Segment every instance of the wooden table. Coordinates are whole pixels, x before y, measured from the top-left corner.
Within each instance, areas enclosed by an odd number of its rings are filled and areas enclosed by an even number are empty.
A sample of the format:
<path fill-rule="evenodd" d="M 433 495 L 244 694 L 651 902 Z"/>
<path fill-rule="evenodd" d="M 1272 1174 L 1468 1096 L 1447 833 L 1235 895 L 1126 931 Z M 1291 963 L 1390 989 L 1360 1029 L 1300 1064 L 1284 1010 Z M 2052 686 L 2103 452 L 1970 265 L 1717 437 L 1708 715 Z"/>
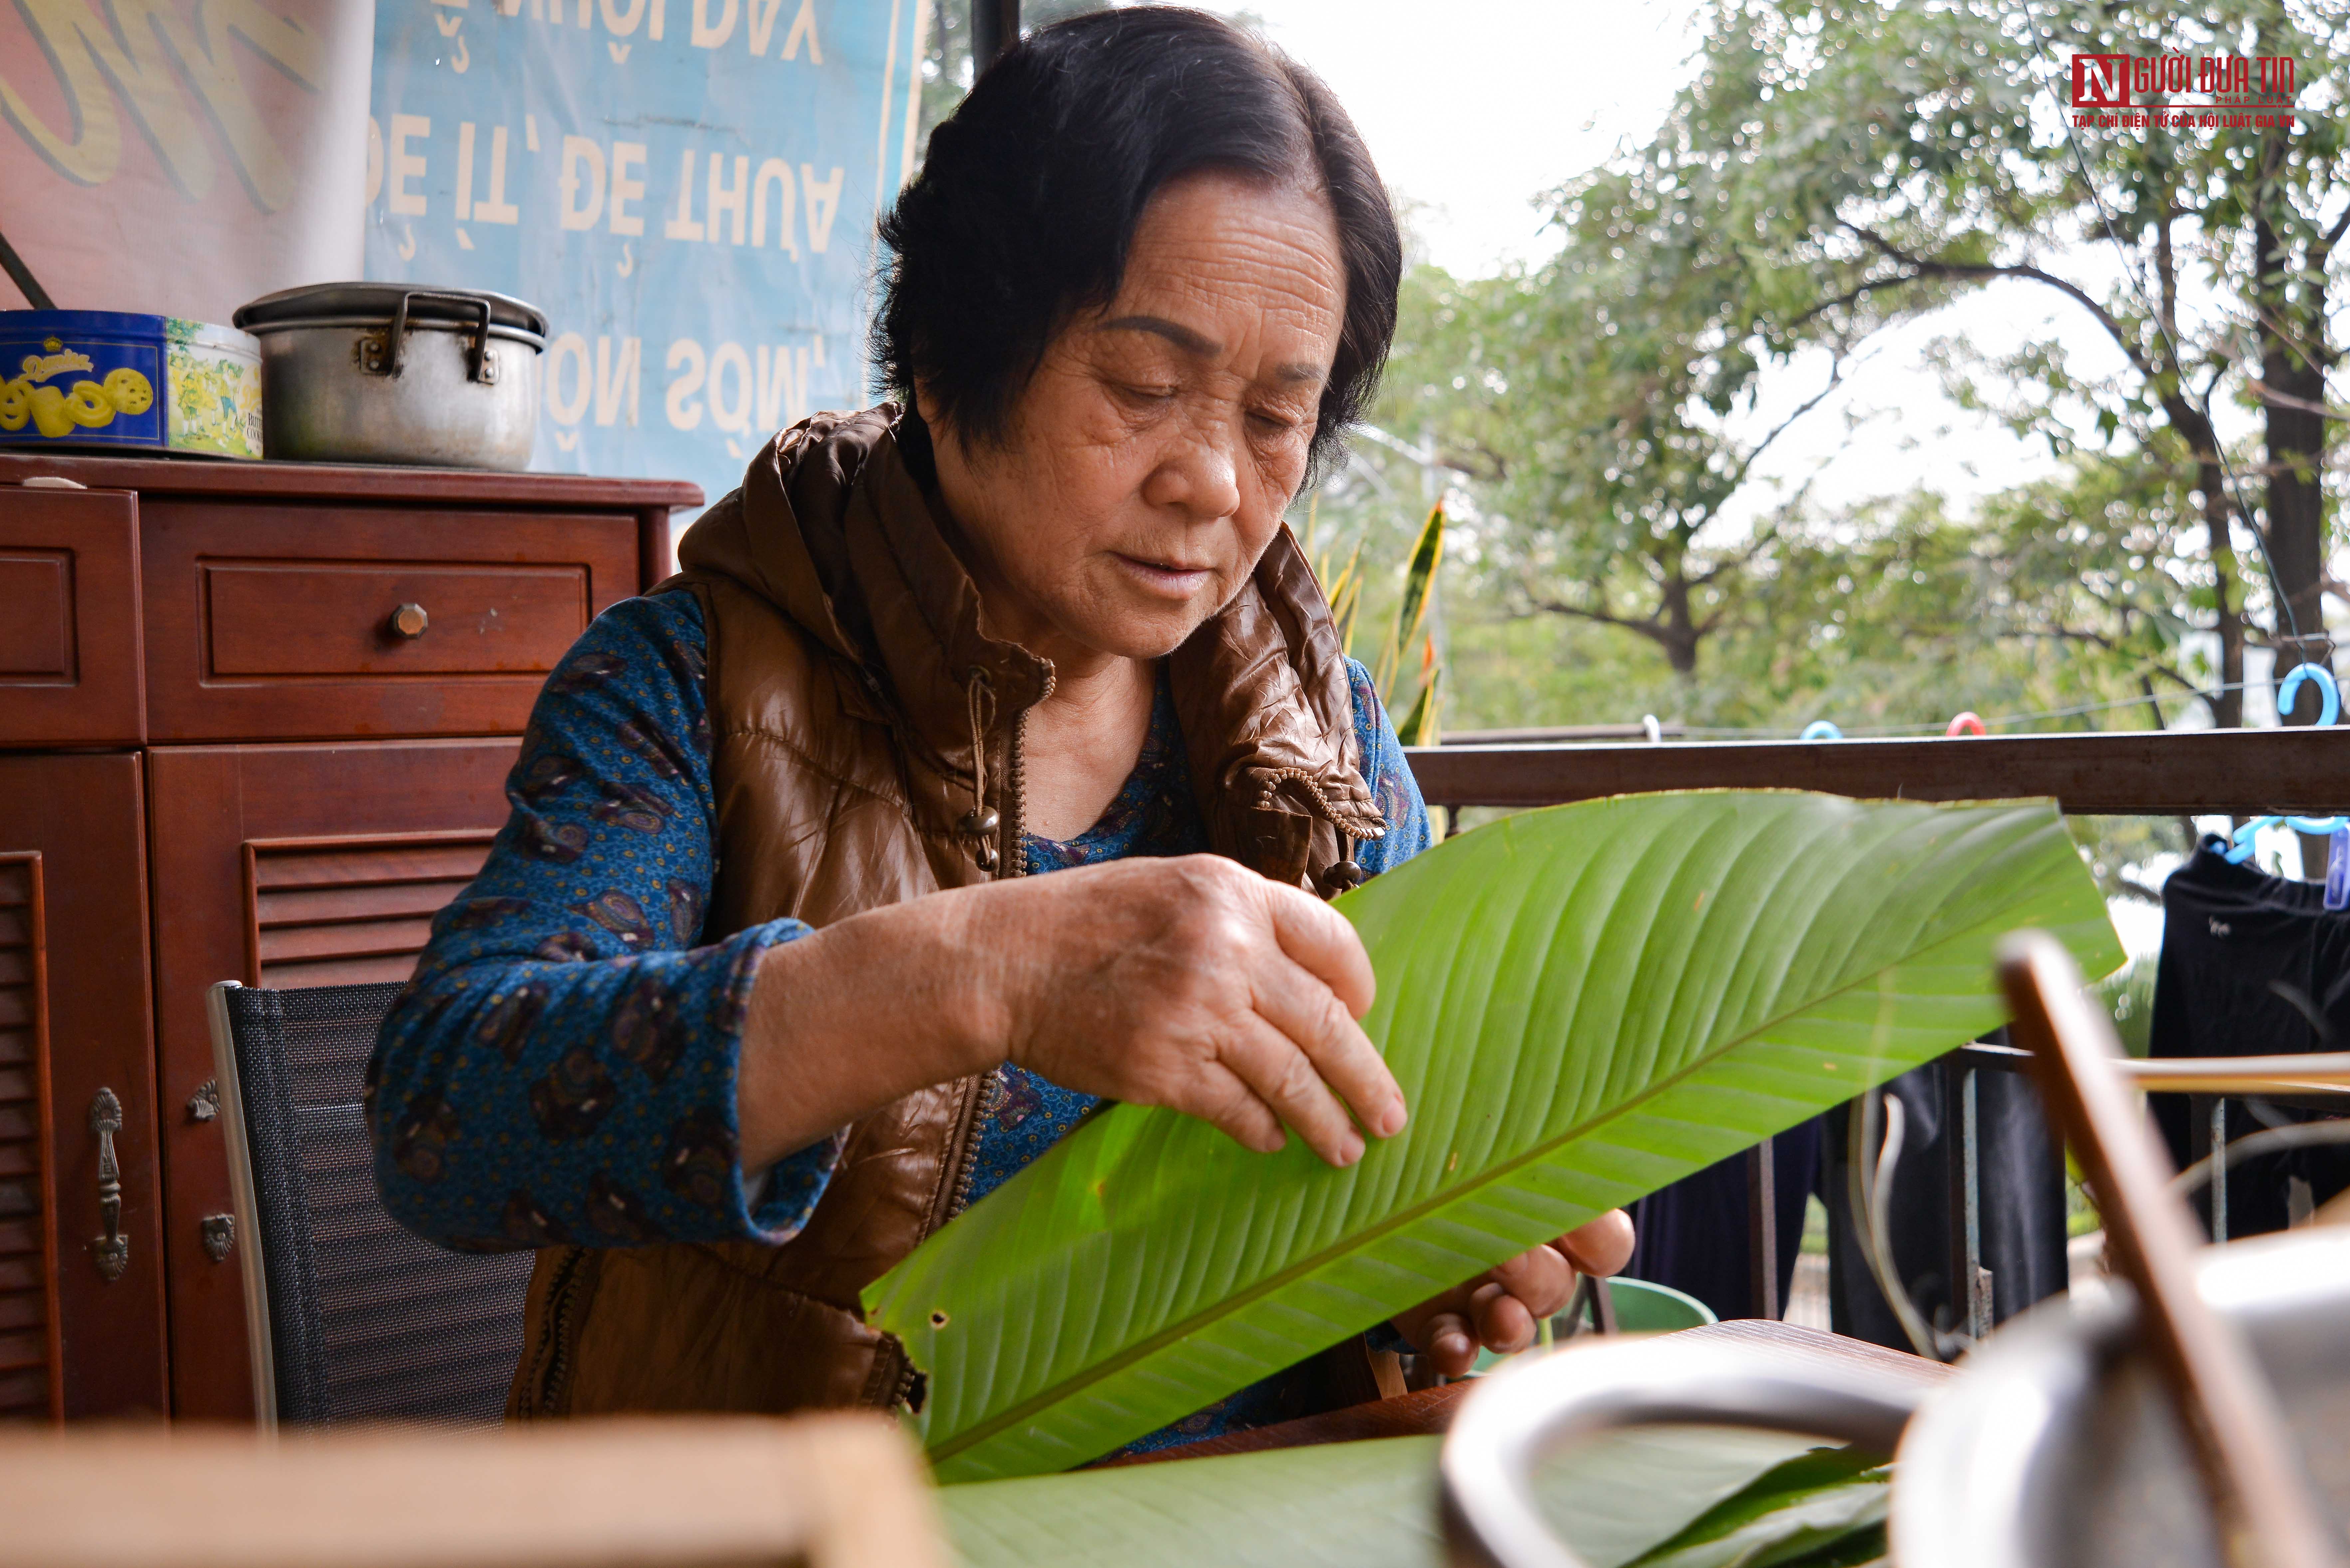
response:
<path fill-rule="evenodd" d="M 1160 1450 L 1102 1461 L 1100 1469 L 1325 1444 L 1443 1433 L 1449 1428 L 1457 1407 L 1478 1386 L 1472 1378 L 1323 1414 Z M 1677 1337 L 1734 1342 L 1763 1353 L 1813 1360 L 1825 1354 L 1923 1384 L 1939 1385 L 1955 1375 L 1957 1369 L 1866 1342 L 1783 1322 L 1759 1319 L 1736 1319 L 1679 1332 Z"/>

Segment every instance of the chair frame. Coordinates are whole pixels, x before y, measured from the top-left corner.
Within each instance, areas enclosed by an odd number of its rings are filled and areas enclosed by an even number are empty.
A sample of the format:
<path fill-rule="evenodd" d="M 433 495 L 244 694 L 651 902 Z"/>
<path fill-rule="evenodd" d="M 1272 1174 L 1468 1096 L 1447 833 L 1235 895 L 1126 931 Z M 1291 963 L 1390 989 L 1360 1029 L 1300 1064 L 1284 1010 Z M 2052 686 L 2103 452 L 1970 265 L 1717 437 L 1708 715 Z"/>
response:
<path fill-rule="evenodd" d="M 206 1002 L 232 1187 L 232 1204 L 241 1244 L 236 1248 L 244 1295 L 246 1340 L 251 1366 L 255 1424 L 262 1431 L 274 1432 L 279 1425 L 274 1349 L 265 1247 L 234 1032 L 227 1009 L 226 992 L 244 989 L 238 981 L 223 981 L 207 989 Z"/>

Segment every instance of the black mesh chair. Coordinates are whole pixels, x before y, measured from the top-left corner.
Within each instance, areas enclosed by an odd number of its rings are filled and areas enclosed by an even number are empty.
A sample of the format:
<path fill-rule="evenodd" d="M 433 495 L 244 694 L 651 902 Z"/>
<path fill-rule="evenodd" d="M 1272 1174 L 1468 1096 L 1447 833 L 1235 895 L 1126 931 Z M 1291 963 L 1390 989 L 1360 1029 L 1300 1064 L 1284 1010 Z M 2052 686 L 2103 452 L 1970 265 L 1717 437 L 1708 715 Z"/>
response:
<path fill-rule="evenodd" d="M 214 1054 L 232 1176 L 257 1420 L 263 1426 L 405 1419 L 460 1427 L 498 1422 L 523 1339 L 523 1310 L 532 1253 L 461 1254 L 436 1248 L 397 1225 L 379 1197 L 361 1105 L 362 1077 L 380 1022 L 400 988 L 389 982 L 272 992 L 224 981 L 209 993 Z"/>

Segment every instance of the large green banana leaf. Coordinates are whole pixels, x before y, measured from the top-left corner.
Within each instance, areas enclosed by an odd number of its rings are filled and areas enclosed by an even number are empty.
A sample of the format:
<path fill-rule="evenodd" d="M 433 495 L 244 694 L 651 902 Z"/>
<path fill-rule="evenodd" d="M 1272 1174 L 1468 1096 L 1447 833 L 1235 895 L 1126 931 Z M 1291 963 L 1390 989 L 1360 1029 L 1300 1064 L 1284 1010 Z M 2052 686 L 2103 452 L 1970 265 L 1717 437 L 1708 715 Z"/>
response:
<path fill-rule="evenodd" d="M 1929 806 L 1783 792 L 1700 792 L 1595 801 L 1519 815 L 1449 841 L 1338 900 L 1371 954 L 1380 994 L 1366 1022 L 1412 1107 L 1409 1127 L 1347 1171 L 1326 1168 L 1297 1140 L 1273 1157 L 1248 1153 L 1204 1123 L 1156 1108 L 1109 1108 L 937 1234 L 864 1293 L 868 1320 L 901 1341 L 927 1384 L 915 1421 L 943 1481 L 1058 1471 L 1097 1457 L 1565 1231 L 1786 1128 L 2001 1023 L 1989 965 L 1995 938 L 2022 925 L 2053 930 L 2094 977 L 2122 957 L 2097 891 L 2050 803 Z"/>
<path fill-rule="evenodd" d="M 947 1533 L 967 1568 L 1444 1568 L 1436 1470 L 1440 1438 L 1427 1437 L 1354 1442 L 950 1487 L 937 1494 Z M 1748 1499 L 1817 1441 L 1783 1433 L 1661 1426 L 1604 1434 L 1547 1461 L 1537 1475 L 1536 1493 L 1545 1517 L 1593 1568 L 1620 1568 L 1679 1533 L 1688 1534 L 1731 1501 Z"/>

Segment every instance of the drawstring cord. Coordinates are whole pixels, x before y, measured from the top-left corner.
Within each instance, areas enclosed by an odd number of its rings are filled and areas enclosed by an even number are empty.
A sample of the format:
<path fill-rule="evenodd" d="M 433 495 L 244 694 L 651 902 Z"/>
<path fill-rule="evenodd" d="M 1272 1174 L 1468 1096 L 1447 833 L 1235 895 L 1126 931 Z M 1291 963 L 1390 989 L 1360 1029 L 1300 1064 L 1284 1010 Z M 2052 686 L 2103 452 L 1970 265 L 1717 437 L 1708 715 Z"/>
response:
<path fill-rule="evenodd" d="M 973 668 L 967 681 L 966 695 L 972 751 L 973 780 L 973 807 L 959 823 L 961 832 L 978 840 L 974 857 L 981 869 L 992 874 L 999 864 L 1000 853 L 995 840 L 1001 825 L 1000 814 L 987 805 L 987 734 L 993 710 L 992 684 L 984 669 Z"/>

